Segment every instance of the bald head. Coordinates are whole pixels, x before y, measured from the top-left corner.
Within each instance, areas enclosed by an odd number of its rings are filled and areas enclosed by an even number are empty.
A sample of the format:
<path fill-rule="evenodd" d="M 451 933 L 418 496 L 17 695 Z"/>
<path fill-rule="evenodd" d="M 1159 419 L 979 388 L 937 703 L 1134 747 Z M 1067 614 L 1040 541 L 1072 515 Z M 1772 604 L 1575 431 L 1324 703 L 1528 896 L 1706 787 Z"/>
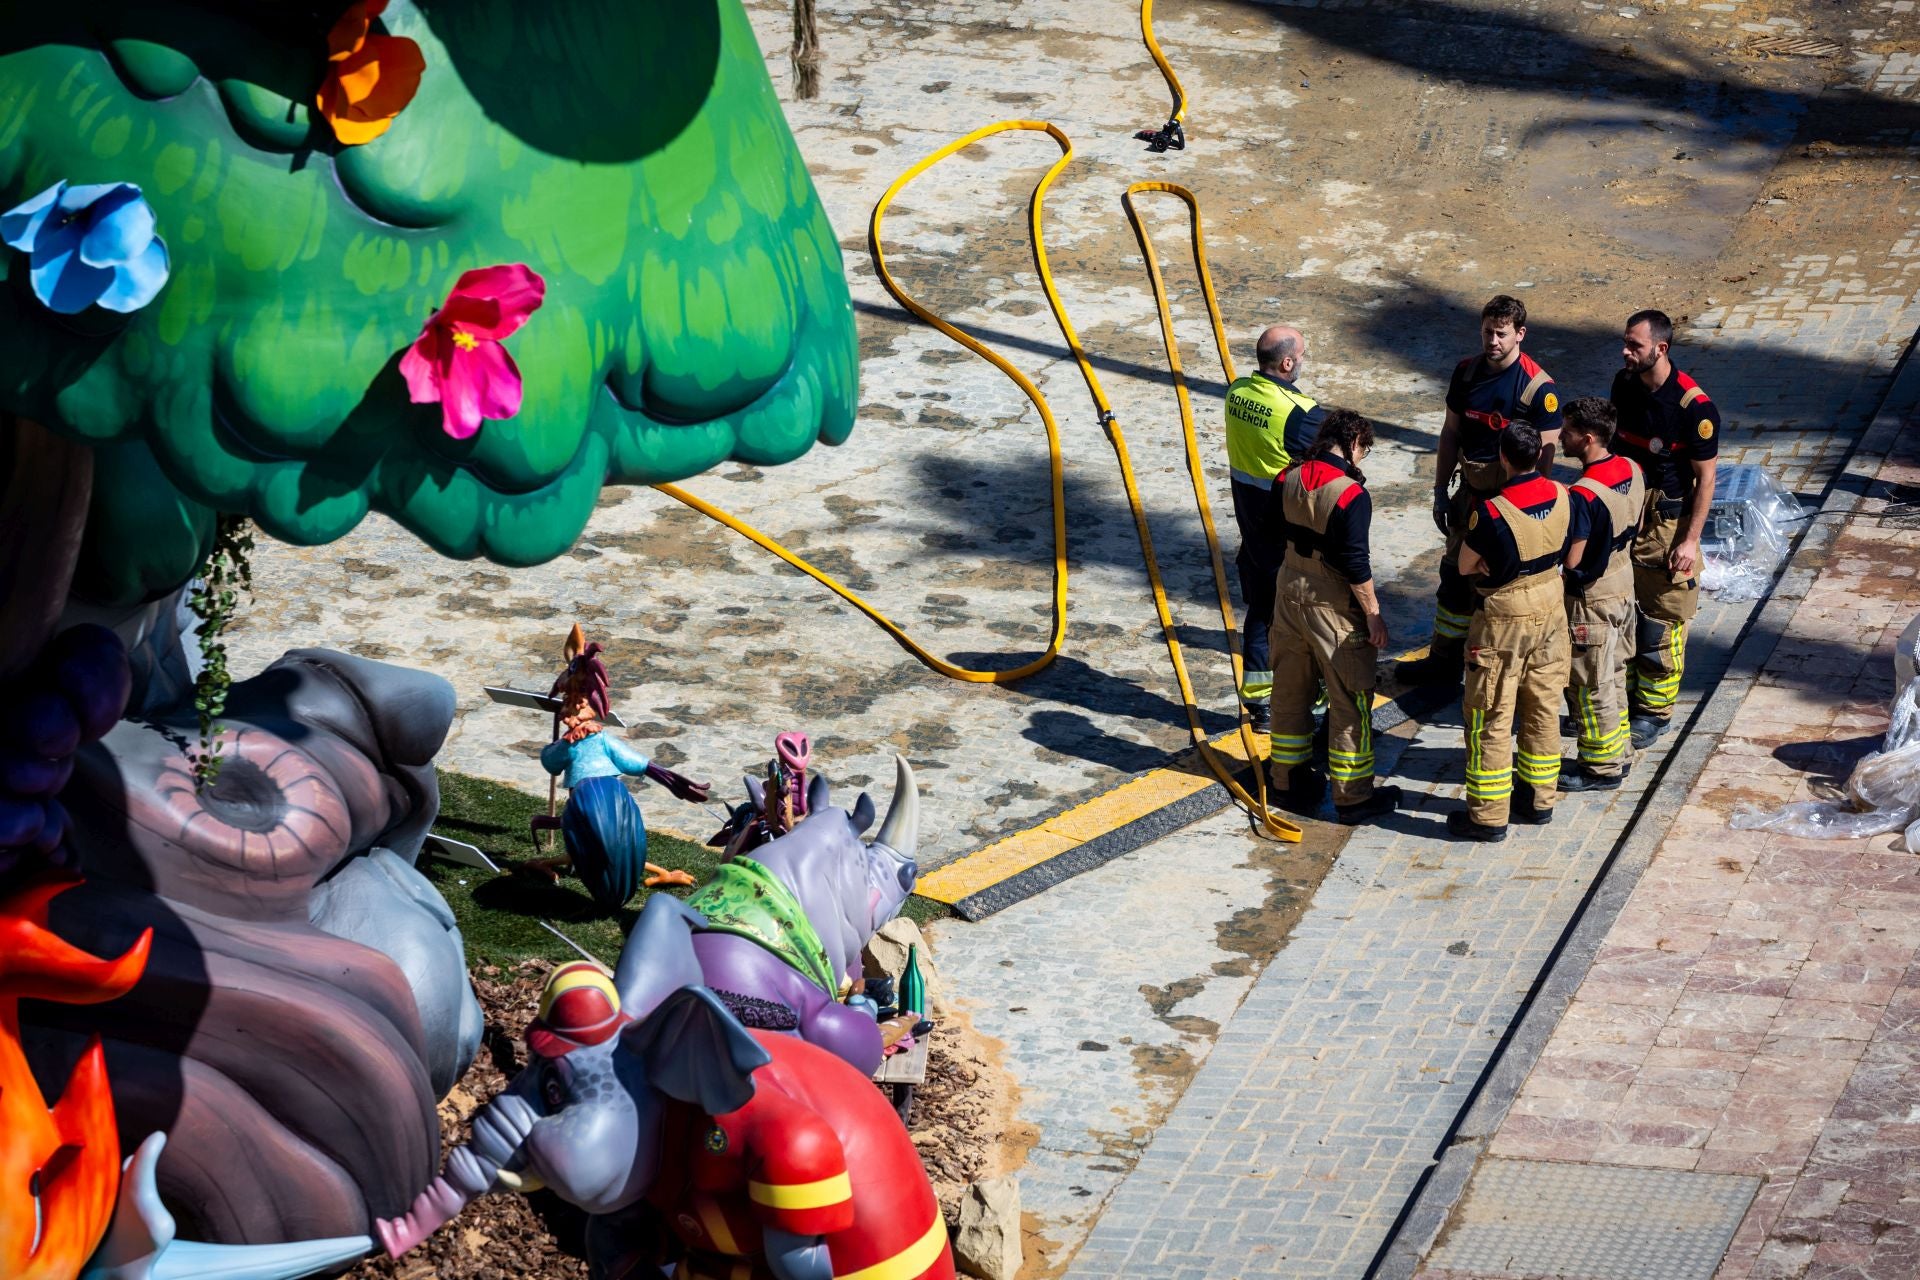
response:
<path fill-rule="evenodd" d="M 1256 345 L 1256 360 L 1260 372 L 1270 377 L 1294 380 L 1304 362 L 1306 351 L 1306 340 L 1298 329 L 1286 326 L 1272 326 L 1261 332 Z"/>

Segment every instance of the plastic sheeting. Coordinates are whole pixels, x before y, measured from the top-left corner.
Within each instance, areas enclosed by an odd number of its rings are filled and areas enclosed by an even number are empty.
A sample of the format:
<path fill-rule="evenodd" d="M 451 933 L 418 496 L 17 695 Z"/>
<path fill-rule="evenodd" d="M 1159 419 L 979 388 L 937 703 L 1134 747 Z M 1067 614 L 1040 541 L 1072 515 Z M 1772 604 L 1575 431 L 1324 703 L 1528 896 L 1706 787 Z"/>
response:
<path fill-rule="evenodd" d="M 1756 465 L 1740 464 L 1721 469 L 1712 510 L 1702 541 L 1702 588 L 1724 602 L 1757 600 L 1769 593 L 1774 576 L 1789 550 L 1791 540 L 1806 514 L 1793 494 L 1780 488 L 1769 474 Z"/>
<path fill-rule="evenodd" d="M 1818 839 L 1849 839 L 1864 838 L 1904 829 L 1907 850 L 1920 853 L 1920 679 L 1907 684 L 1894 702 L 1891 722 L 1881 749 L 1859 760 L 1846 782 L 1846 800 L 1796 802 L 1768 812 L 1750 804 L 1740 805 L 1729 822 L 1734 829 L 1767 831 Z"/>

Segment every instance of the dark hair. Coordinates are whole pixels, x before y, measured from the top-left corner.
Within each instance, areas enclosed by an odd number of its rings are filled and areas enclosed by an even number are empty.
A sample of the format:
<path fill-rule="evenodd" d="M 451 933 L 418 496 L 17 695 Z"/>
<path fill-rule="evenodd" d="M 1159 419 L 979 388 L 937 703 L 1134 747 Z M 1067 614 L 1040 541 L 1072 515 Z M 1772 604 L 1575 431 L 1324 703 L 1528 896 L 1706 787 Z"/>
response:
<path fill-rule="evenodd" d="M 1500 454 L 1519 472 L 1531 471 L 1537 464 L 1542 448 L 1539 432 L 1531 425 L 1520 421 L 1509 424 L 1499 435 Z"/>
<path fill-rule="evenodd" d="M 1331 408 L 1327 413 L 1316 437 L 1303 456 L 1302 461 L 1323 459 L 1338 449 L 1344 450 L 1349 463 L 1358 449 L 1371 449 L 1374 443 L 1374 427 L 1370 420 L 1358 412 L 1344 408 Z M 1355 467 L 1355 476 L 1364 483 L 1364 478 Z"/>
<path fill-rule="evenodd" d="M 1628 318 L 1624 329 L 1629 330 L 1643 323 L 1649 326 L 1651 339 L 1656 343 L 1671 343 L 1673 334 L 1673 323 L 1664 312 L 1654 309 L 1646 309 L 1636 312 Z"/>
<path fill-rule="evenodd" d="M 1509 295 L 1501 294 L 1494 297 L 1482 308 L 1481 319 L 1510 322 L 1515 331 L 1526 328 L 1527 312 L 1525 305 L 1518 299 Z"/>
<path fill-rule="evenodd" d="M 1608 399 L 1591 395 L 1577 398 L 1568 403 L 1564 410 L 1565 424 L 1597 439 L 1603 447 L 1610 446 L 1616 427 L 1616 410 Z"/>

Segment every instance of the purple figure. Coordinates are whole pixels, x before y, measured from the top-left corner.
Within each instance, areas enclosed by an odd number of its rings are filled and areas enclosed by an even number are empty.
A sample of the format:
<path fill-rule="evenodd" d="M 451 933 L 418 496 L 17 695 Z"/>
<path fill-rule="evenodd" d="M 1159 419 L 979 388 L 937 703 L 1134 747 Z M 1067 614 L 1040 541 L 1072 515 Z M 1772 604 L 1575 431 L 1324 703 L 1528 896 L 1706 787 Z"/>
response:
<path fill-rule="evenodd" d="M 875 815 L 871 801 L 862 793 L 851 812 L 830 807 L 827 783 L 816 774 L 807 792 L 807 816 L 788 833 L 728 862 L 688 902 L 707 919 L 692 941 L 706 984 L 751 1027 L 793 1031 L 870 1075 L 883 1058 L 883 1038 L 872 1003 L 853 993 L 846 1004 L 838 998 L 863 980 L 862 951 L 873 934 L 898 913 L 917 881 L 918 798 L 911 767 L 896 756 L 897 782 L 893 803 L 875 839 L 860 839 Z"/>

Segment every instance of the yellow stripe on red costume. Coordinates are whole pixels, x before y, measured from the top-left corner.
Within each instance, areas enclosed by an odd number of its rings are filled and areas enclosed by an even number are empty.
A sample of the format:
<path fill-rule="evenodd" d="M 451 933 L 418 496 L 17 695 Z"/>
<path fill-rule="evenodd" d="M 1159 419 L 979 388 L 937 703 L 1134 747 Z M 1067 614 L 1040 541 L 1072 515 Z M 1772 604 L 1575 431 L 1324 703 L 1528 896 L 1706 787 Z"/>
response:
<path fill-rule="evenodd" d="M 955 1272 L 943 1221 L 916 1149 L 884 1096 L 843 1060 L 794 1037 L 757 1031 L 752 1033 L 774 1060 L 753 1073 L 755 1095 L 743 1108 L 711 1118 L 690 1107 L 677 1108 L 664 1135 L 661 1169 L 648 1200 L 690 1251 L 688 1276 L 727 1275 L 742 1256 L 753 1259 L 755 1280 L 765 1276 L 763 1228 L 825 1239 L 836 1280 L 952 1280 Z"/>

